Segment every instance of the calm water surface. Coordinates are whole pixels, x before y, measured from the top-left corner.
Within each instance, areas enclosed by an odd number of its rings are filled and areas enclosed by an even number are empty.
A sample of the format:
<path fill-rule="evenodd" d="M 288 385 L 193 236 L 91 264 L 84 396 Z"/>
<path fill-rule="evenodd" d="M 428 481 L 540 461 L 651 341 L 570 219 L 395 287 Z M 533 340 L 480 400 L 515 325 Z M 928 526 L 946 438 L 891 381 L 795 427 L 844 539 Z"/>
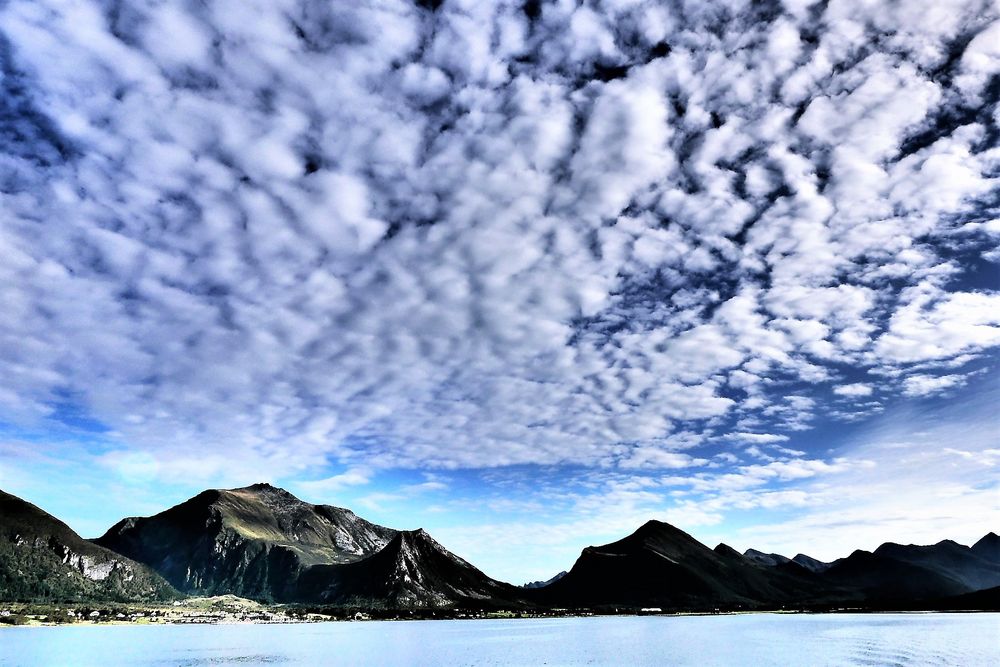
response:
<path fill-rule="evenodd" d="M 681 617 L 622 617 L 456 621 L 368 622 L 283 625 L 195 626 L 137 626 L 0 628 L 0 666 L 198 667 L 214 665 L 681 665 L 955 665 L 959 666 L 1000 665 L 1000 614 L 754 615 Z"/>

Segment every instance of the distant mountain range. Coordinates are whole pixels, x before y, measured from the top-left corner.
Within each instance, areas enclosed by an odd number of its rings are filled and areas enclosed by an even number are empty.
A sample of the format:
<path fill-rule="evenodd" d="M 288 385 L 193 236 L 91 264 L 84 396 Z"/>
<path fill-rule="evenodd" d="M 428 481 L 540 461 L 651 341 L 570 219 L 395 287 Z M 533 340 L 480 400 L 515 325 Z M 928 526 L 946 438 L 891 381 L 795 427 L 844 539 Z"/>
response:
<path fill-rule="evenodd" d="M 549 579 L 543 581 L 541 580 L 529 582 L 522 584 L 522 588 L 529 589 L 534 589 L 543 588 L 554 583 L 566 575 L 567 571 L 561 571 Z"/>
<path fill-rule="evenodd" d="M 947 540 L 928 546 L 884 544 L 873 552 L 860 551 L 828 564 L 800 553 L 792 558 L 751 549 L 742 554 L 722 543 L 712 550 L 670 524 L 651 520 L 625 538 L 603 546 L 587 547 L 569 571 L 518 588 L 492 579 L 436 542 L 424 530 L 400 531 L 368 522 L 347 509 L 306 503 L 286 491 L 263 483 L 238 489 L 206 491 L 153 517 L 123 519 L 95 541 L 84 541 L 66 525 L 27 502 L 0 491 L 0 600 L 164 600 L 183 594 L 233 594 L 261 601 L 396 609 L 438 607 L 577 608 L 612 609 L 714 610 L 793 608 L 995 608 L 1000 598 L 1000 538 L 992 532 L 970 547 Z"/>
<path fill-rule="evenodd" d="M 655 607 L 674 609 L 751 609 L 785 607 L 910 607 L 914 602 L 944 599 L 1000 586 L 1000 555 L 997 548 L 998 537 L 992 532 L 970 548 L 948 540 L 929 546 L 884 544 L 874 552 L 859 551 L 829 564 L 799 553 L 794 559 L 750 549 L 742 555 L 723 543 L 711 549 L 669 524 L 651 520 L 625 539 L 606 545 L 586 548 L 571 570 L 561 579 L 539 590 L 545 603 L 588 606 Z"/>
<path fill-rule="evenodd" d="M 611 544 L 586 548 L 567 574 L 552 584 L 537 590 L 543 602 L 555 605 L 660 607 L 673 609 L 740 608 L 788 604 L 810 597 L 816 588 L 813 574 L 798 566 L 763 566 L 723 544 L 712 550 L 672 525 L 650 520 L 631 535 Z"/>

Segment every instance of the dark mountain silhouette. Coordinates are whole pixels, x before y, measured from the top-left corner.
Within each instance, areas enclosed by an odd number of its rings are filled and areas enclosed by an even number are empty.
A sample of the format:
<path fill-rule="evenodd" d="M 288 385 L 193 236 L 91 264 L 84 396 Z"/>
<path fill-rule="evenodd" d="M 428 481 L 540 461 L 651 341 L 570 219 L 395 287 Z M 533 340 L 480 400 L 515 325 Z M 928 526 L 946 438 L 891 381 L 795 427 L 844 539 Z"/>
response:
<path fill-rule="evenodd" d="M 974 544 L 970 549 L 978 556 L 992 563 L 1000 563 L 1000 536 L 993 532 L 990 532 Z"/>
<path fill-rule="evenodd" d="M 715 547 L 713 551 L 720 556 L 732 558 L 738 558 L 742 556 L 738 551 L 728 545 L 721 543 Z"/>
<path fill-rule="evenodd" d="M 153 517 L 124 519 L 94 542 L 151 566 L 181 591 L 202 594 L 233 594 L 264 601 L 286 600 L 295 590 L 296 579 L 303 570 L 317 564 L 350 563 L 374 554 L 396 537 L 397 531 L 365 521 L 349 510 L 330 506 L 305 503 L 286 491 L 266 484 L 258 484 L 244 488 L 206 491 Z"/>
<path fill-rule="evenodd" d="M 822 579 L 830 584 L 854 590 L 859 599 L 872 603 L 914 600 L 927 600 L 957 596 L 1000 585 L 1000 563 L 990 561 L 980 554 L 989 552 L 990 540 L 988 536 L 976 544 L 982 544 L 978 550 L 948 540 L 925 546 L 885 543 L 872 552 L 859 550 L 846 557 L 833 562 L 822 573 Z"/>
<path fill-rule="evenodd" d="M 606 606 L 617 605 L 686 609 L 723 607 L 728 608 L 755 608 L 765 603 L 784 603 L 804 594 L 813 586 L 805 569 L 801 574 L 762 567 L 725 545 L 710 549 L 682 531 L 666 523 L 651 520 L 625 539 L 606 545 L 586 548 L 570 571 L 555 583 L 538 590 L 539 601 L 560 604 Z"/>
<path fill-rule="evenodd" d="M 527 589 L 536 589 L 545 587 L 557 581 L 566 575 L 567 571 L 561 571 L 549 579 L 544 581 L 534 581 L 525 583 L 520 587 Z"/>
<path fill-rule="evenodd" d="M 17 601 L 59 601 L 92 600 L 134 601 L 174 598 L 178 595 L 165 580 L 147 567 L 83 539 L 65 524 L 36 506 L 0 490 L 0 600 Z"/>
<path fill-rule="evenodd" d="M 788 563 L 791 559 L 779 554 L 773 553 L 767 554 L 752 548 L 745 551 L 743 555 L 748 559 L 760 565 L 770 567 L 774 567 L 783 564 Z"/>
<path fill-rule="evenodd" d="M 959 610 L 1000 611 L 1000 586 L 932 601 L 930 605 L 924 607 L 940 610 Z"/>
<path fill-rule="evenodd" d="M 982 557 L 972 549 L 950 540 L 945 540 L 933 545 L 924 546 L 887 543 L 877 548 L 874 553 L 878 556 L 887 557 L 914 565 L 920 566 L 946 576 L 961 583 L 970 591 L 979 590 L 1000 585 L 1000 562 L 992 562 Z"/>
<path fill-rule="evenodd" d="M 651 521 L 629 536 L 612 544 L 586 548 L 566 577 L 536 592 L 544 603 L 589 606 L 658 607 L 672 609 L 700 609 L 773 608 L 792 606 L 807 608 L 830 608 L 840 606 L 883 608 L 927 608 L 948 599 L 948 604 L 988 605 L 991 597 L 961 597 L 1000 584 L 996 563 L 982 556 L 995 553 L 996 537 L 992 532 L 971 548 L 947 540 L 931 546 L 884 544 L 873 553 L 860 550 L 829 564 L 799 553 L 794 559 L 750 549 L 742 554 L 723 543 L 710 550 L 687 534 L 667 524 Z"/>
<path fill-rule="evenodd" d="M 854 592 L 853 598 L 860 602 L 865 600 L 878 602 L 925 599 L 951 596 L 969 592 L 969 588 L 946 574 L 887 556 L 858 549 L 847 557 L 836 561 L 820 575 L 824 581 L 839 585 Z"/>
<path fill-rule="evenodd" d="M 817 573 L 824 571 L 829 568 L 830 564 L 816 559 L 804 554 L 798 554 L 794 557 L 790 559 L 780 554 L 772 553 L 766 553 L 750 548 L 743 555 L 748 559 L 759 565 L 767 567 L 777 567 L 792 563 L 812 572 Z"/>
<path fill-rule="evenodd" d="M 421 528 L 414 531 L 400 531 L 382 550 L 367 558 L 353 563 L 332 565 L 319 565 L 309 568 L 299 580 L 295 600 L 342 605 L 376 605 L 392 608 L 441 607 L 459 604 L 490 605 L 517 602 L 521 592 L 513 586 L 493 580 L 464 560 L 450 553 Z"/>
<path fill-rule="evenodd" d="M 798 554 L 792 558 L 792 562 L 793 562 L 813 572 L 822 572 L 829 568 L 830 564 L 816 559 L 804 554 Z"/>

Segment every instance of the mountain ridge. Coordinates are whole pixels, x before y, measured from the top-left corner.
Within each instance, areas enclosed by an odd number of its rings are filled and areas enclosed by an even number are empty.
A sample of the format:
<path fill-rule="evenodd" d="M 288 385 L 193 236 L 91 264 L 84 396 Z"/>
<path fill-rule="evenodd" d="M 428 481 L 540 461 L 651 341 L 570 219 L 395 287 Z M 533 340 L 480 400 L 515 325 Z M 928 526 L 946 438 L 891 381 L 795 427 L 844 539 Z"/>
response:
<path fill-rule="evenodd" d="M 1000 537 L 991 531 L 970 547 L 945 539 L 933 545 L 882 544 L 873 552 L 858 550 L 829 564 L 799 553 L 793 559 L 748 548 L 743 554 L 723 543 L 711 549 L 678 527 L 653 519 L 614 542 L 584 548 L 571 568 L 549 580 L 519 587 L 492 579 L 436 542 L 424 529 L 397 530 L 369 522 L 344 508 L 306 503 L 284 489 L 261 483 L 233 489 L 209 489 L 151 517 L 127 517 L 92 542 L 83 540 L 66 525 L 32 504 L 0 491 L 0 597 L 166 599 L 180 594 L 238 595 L 260 601 L 377 608 L 433 608 L 463 606 L 523 608 L 624 608 L 655 607 L 672 610 L 811 608 L 921 608 L 921 604 L 992 605 L 1000 582 Z M 50 591 L 40 583 L 54 572 L 68 573 L 74 587 Z"/>
<path fill-rule="evenodd" d="M 371 555 L 390 541 L 397 531 L 366 521 L 345 508 L 306 503 L 285 490 L 265 483 L 232 489 L 210 489 L 151 517 L 132 517 L 121 520 L 94 542 L 151 566 L 181 591 L 202 594 L 233 594 L 263 601 L 274 601 L 288 597 L 294 579 L 302 570 L 317 564 L 352 562 Z"/>
<path fill-rule="evenodd" d="M 300 582 L 298 599 L 321 603 L 355 604 L 363 600 L 378 600 L 390 607 L 427 607 L 448 606 L 457 603 L 511 603 L 520 600 L 519 591 L 512 585 L 493 580 L 463 559 L 449 552 L 421 528 L 413 531 L 399 531 L 386 547 L 369 557 L 353 563 L 319 566 L 308 569 Z"/>
<path fill-rule="evenodd" d="M 765 569 L 725 545 L 710 549 L 685 532 L 669 524 L 653 520 L 647 522 L 630 535 L 609 544 L 587 547 L 564 577 L 536 592 L 541 600 L 557 604 L 571 604 L 652 606 L 685 609 L 716 607 L 750 608 L 760 606 L 760 599 L 790 603 L 796 591 L 809 585 L 804 577 Z"/>
<path fill-rule="evenodd" d="M 184 592 L 200 594 L 233 594 L 261 601 L 394 606 L 445 606 L 465 600 L 512 600 L 518 598 L 512 586 L 491 579 L 470 564 L 446 550 L 423 530 L 401 531 L 371 523 L 344 508 L 306 503 L 287 491 L 263 482 L 246 487 L 209 490 L 152 517 L 124 519 L 95 541 L 152 566 Z"/>

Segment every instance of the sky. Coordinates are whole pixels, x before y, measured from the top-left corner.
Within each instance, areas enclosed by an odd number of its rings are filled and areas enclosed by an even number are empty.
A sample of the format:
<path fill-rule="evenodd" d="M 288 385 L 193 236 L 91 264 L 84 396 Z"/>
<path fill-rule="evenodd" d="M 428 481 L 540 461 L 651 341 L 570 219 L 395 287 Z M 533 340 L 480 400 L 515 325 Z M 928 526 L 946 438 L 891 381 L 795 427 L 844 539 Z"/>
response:
<path fill-rule="evenodd" d="M 0 11 L 0 484 L 94 537 L 123 516 L 154 514 L 200 491 L 270 481 L 312 502 L 340 505 L 393 528 L 423 528 L 492 576 L 520 584 L 568 569 L 583 546 L 617 540 L 651 518 L 669 521 L 707 543 L 832 559 L 885 542 L 971 541 L 1000 526 L 1000 11 L 996 3 L 958 0 L 589 1 L 9 0 Z"/>

